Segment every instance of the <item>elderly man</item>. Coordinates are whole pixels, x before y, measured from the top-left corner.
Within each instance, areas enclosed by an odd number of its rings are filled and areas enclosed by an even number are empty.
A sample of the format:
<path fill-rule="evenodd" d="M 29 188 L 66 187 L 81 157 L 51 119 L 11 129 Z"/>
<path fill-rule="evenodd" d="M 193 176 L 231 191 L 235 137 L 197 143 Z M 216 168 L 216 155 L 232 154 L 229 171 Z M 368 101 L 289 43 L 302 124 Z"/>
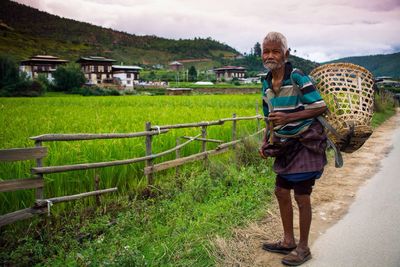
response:
<path fill-rule="evenodd" d="M 308 244 L 308 239 L 312 215 L 310 197 L 315 180 L 321 176 L 326 162 L 325 150 L 326 146 L 326 137 L 323 127 L 315 118 L 326 111 L 326 105 L 308 76 L 297 69 L 293 70 L 291 63 L 287 61 L 289 54 L 286 38 L 280 33 L 269 32 L 263 42 L 262 59 L 265 67 L 269 70 L 267 76 L 262 79 L 263 91 L 263 106 L 264 114 L 270 127 L 260 152 L 263 157 L 275 157 L 274 170 L 277 175 L 275 193 L 278 201 L 284 233 L 283 239 L 274 243 L 263 243 L 263 249 L 272 252 L 287 254 L 282 260 L 283 264 L 294 266 L 300 265 L 311 258 L 311 254 Z M 297 244 L 294 236 L 293 225 L 293 215 L 291 193 L 292 188 L 294 192 L 294 197 L 299 209 L 300 238 Z"/>

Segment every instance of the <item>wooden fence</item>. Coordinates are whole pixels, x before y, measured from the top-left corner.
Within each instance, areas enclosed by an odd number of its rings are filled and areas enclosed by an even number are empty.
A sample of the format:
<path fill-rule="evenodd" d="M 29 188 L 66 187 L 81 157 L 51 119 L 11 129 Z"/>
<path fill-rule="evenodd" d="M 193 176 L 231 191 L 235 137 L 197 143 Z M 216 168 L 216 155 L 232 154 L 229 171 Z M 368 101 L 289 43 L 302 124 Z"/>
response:
<path fill-rule="evenodd" d="M 237 122 L 245 120 L 257 120 L 257 131 L 253 134 L 245 138 L 260 134 L 265 129 L 260 129 L 260 120 L 265 119 L 259 114 L 257 108 L 257 115 L 248 117 L 237 117 L 234 113 L 232 118 L 227 118 L 213 121 L 157 126 L 152 126 L 150 122 L 145 123 L 145 131 L 132 133 L 92 134 L 46 134 L 29 138 L 35 142 L 35 147 L 29 148 L 20 148 L 0 150 L 0 161 L 11 161 L 36 160 L 36 167 L 31 169 L 32 177 L 24 179 L 16 179 L 0 181 L 0 192 L 14 191 L 28 189 L 35 189 L 35 202 L 33 207 L 20 210 L 0 216 L 0 227 L 24 219 L 30 218 L 38 214 L 49 213 L 51 205 L 62 202 L 74 200 L 90 196 L 97 196 L 103 194 L 117 191 L 117 188 L 111 188 L 99 190 L 73 195 L 50 198 L 44 198 L 43 189 L 45 185 L 43 176 L 46 174 L 98 168 L 130 164 L 138 162 L 145 162 L 144 174 L 146 174 L 148 185 L 153 185 L 153 174 L 157 172 L 182 165 L 186 163 L 201 160 L 207 160 L 209 156 L 223 153 L 244 139 L 237 139 Z M 135 138 L 137 137 L 145 137 L 146 154 L 142 157 L 129 159 L 100 162 L 75 164 L 56 166 L 43 166 L 43 160 L 47 155 L 47 147 L 42 146 L 43 142 L 69 141 L 107 139 L 128 138 Z M 201 133 L 193 137 L 183 136 L 180 138 L 188 140 L 182 144 L 178 139 L 175 147 L 157 154 L 152 154 L 152 142 L 153 136 L 168 133 L 171 129 L 184 128 L 201 128 Z M 219 140 L 207 138 L 207 128 L 211 126 L 220 126 L 226 122 L 232 122 L 232 141 L 226 142 Z M 184 157 L 180 157 L 180 149 L 194 141 L 198 141 L 202 143 L 202 148 L 200 153 Z M 153 164 L 153 160 L 168 154 L 175 152 L 176 159 L 157 164 Z M 206 149 L 207 142 L 220 144 L 215 149 L 211 150 Z"/>

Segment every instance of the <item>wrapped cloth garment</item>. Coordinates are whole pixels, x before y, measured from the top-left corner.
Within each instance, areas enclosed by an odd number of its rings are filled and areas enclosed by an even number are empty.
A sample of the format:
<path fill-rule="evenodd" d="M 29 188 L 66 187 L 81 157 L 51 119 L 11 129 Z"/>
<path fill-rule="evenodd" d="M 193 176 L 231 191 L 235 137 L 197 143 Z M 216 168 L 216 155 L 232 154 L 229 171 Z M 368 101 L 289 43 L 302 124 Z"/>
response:
<path fill-rule="evenodd" d="M 325 151 L 327 146 L 327 138 L 323 127 L 319 122 L 315 120 L 308 129 L 295 137 L 291 138 L 286 138 L 274 137 L 273 144 L 267 143 L 262 146 L 261 151 L 265 157 L 275 157 L 274 170 L 277 174 L 287 174 L 322 171 L 327 162 Z"/>

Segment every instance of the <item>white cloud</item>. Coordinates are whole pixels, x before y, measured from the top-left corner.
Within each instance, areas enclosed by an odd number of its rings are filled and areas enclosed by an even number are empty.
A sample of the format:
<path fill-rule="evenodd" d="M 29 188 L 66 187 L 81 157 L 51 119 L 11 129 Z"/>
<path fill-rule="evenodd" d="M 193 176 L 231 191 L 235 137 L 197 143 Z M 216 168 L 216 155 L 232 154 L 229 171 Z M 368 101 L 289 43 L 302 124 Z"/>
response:
<path fill-rule="evenodd" d="M 398 32 L 400 25 L 400 2 L 396 0 L 329 0 L 323 1 L 313 0 L 293 1 L 249 0 L 245 1 L 233 0 L 202 0 L 118 0 L 114 1 L 100 0 L 71 0 L 67 1 L 47 0 L 19 0 L 17 1 L 51 13 L 70 18 L 139 35 L 155 35 L 168 38 L 181 38 L 210 37 L 230 45 L 241 52 L 248 52 L 257 41 L 261 42 L 266 33 L 273 30 L 283 32 L 288 38 L 289 46 L 297 50 L 297 54 L 316 61 L 323 61 L 346 56 L 362 55 L 395 52 L 400 46 L 400 36 Z"/>

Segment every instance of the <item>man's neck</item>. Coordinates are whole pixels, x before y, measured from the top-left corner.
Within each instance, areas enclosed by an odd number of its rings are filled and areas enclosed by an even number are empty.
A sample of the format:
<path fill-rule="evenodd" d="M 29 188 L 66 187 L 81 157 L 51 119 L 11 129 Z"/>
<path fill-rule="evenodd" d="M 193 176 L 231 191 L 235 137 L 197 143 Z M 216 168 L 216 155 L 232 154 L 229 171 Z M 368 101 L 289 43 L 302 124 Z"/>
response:
<path fill-rule="evenodd" d="M 272 70 L 272 77 L 274 81 L 282 81 L 284 77 L 285 71 L 285 65 L 283 64 L 280 68 Z"/>
<path fill-rule="evenodd" d="M 275 94 L 279 94 L 280 88 L 282 85 L 285 72 L 285 65 L 283 65 L 283 66 L 277 69 L 272 70 L 272 88 L 275 93 Z"/>

